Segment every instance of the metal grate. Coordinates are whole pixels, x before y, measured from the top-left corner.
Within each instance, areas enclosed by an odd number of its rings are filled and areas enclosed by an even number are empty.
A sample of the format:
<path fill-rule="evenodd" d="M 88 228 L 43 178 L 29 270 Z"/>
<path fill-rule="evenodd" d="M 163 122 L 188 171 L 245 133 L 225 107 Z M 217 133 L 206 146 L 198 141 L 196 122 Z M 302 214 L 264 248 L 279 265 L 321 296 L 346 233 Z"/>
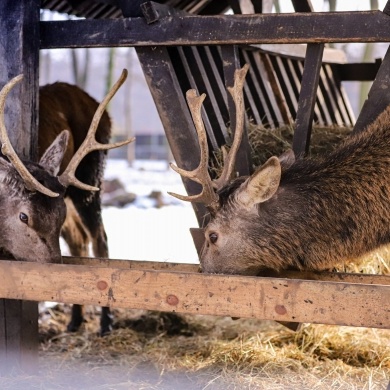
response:
<path fill-rule="evenodd" d="M 249 47 L 239 49 L 240 60 L 241 64 L 249 63 L 251 67 L 246 79 L 245 92 L 245 103 L 248 119 L 267 128 L 274 128 L 293 123 L 296 117 L 303 70 L 304 60 L 269 52 L 259 49 Z M 229 136 L 227 129 L 230 120 L 227 105 L 227 95 L 224 80 L 221 51 L 221 47 L 216 46 L 194 47 L 168 47 L 169 55 L 183 94 L 190 88 L 194 88 L 200 93 L 206 93 L 207 97 L 203 106 L 203 116 L 211 148 L 215 150 L 225 143 Z M 337 69 L 323 62 L 320 74 L 320 81 L 316 100 L 314 116 L 314 123 L 326 126 L 337 125 L 353 126 L 355 119 L 347 97 L 336 73 Z"/>

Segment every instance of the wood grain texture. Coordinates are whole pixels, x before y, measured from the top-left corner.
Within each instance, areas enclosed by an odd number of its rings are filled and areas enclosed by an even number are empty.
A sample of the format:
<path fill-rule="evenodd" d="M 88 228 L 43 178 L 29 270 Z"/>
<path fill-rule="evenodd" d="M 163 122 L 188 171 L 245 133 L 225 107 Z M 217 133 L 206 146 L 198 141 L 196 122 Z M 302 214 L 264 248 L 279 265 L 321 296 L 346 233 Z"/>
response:
<path fill-rule="evenodd" d="M 170 311 L 193 314 L 207 314 L 211 315 L 255 318 L 283 321 L 304 322 L 386 328 L 390 328 L 390 285 L 349 283 L 279 278 L 247 277 L 224 275 L 208 275 L 196 273 L 162 271 L 74 265 L 13 262 L 4 260 L 0 262 L 0 298 L 7 298 L 98 305 L 102 306 Z"/>
<path fill-rule="evenodd" d="M 38 99 L 38 80 L 39 34 L 40 0 L 27 1 L 17 0 L 2 0 L 0 4 L 0 88 L 12 78 L 20 74 L 24 75 L 23 81 L 12 90 L 7 98 L 5 113 L 5 120 L 8 133 L 13 146 L 20 157 L 34 159 L 38 157 L 37 143 L 38 139 L 38 119 L 37 115 Z M 18 367 L 25 371 L 36 372 L 37 368 L 38 340 L 38 307 L 36 302 L 32 302 L 13 300 L 0 300 L 0 375 Z"/>
<path fill-rule="evenodd" d="M 339 42 L 390 42 L 389 16 L 379 11 L 361 11 L 357 12 L 274 14 L 231 15 L 203 16 L 172 16 L 160 19 L 158 22 L 148 25 L 144 18 L 59 21 L 41 22 L 41 49 L 58 48 L 128 46 L 193 45 L 279 43 L 316 43 Z"/>

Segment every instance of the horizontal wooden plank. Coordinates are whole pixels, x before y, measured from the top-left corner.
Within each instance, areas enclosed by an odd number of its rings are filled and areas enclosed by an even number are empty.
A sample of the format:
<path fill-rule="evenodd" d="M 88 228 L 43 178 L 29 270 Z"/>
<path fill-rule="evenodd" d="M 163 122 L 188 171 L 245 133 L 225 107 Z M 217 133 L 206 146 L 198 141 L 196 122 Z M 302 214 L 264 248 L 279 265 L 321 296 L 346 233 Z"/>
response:
<path fill-rule="evenodd" d="M 390 42 L 389 16 L 379 11 L 360 11 L 354 12 L 275 14 L 230 15 L 204 16 L 170 16 L 148 25 L 144 18 L 135 18 L 119 19 L 52 21 L 41 22 L 41 49 L 60 48 L 133 46 L 186 45 L 243 44 L 276 43 L 378 42 Z"/>
<path fill-rule="evenodd" d="M 62 256 L 63 264 L 76 265 L 84 265 L 94 267 L 103 267 L 124 269 L 145 270 L 168 271 L 176 272 L 199 273 L 199 264 L 177 263 L 150 261 L 124 260 L 97 258 Z M 269 271 L 260 276 L 278 278 L 329 281 L 350 283 L 371 284 L 380 284 L 390 286 L 390 275 L 362 274 L 358 273 L 322 272 L 307 271 L 303 272 L 297 271 L 285 271 L 278 273 Z"/>
<path fill-rule="evenodd" d="M 267 53 L 281 54 L 280 55 L 295 59 L 304 59 L 306 55 L 307 45 L 305 44 L 294 45 L 284 44 L 257 44 L 252 47 L 256 47 Z M 345 52 L 339 49 L 329 48 L 325 47 L 324 50 L 323 57 L 322 59 L 324 63 L 344 64 L 348 62 Z"/>
<path fill-rule="evenodd" d="M 268 319 L 282 321 L 304 322 L 386 328 L 390 328 L 390 286 L 357 284 L 276 278 L 249 277 L 222 275 L 209 275 L 194 273 L 140 270 L 57 264 L 44 264 L 9 261 L 0 261 L 0 298 L 87 304 L 115 307 L 172 311 L 184 313 Z"/>
<path fill-rule="evenodd" d="M 152 261 L 127 260 L 117 259 L 112 259 L 89 257 L 82 257 L 62 256 L 62 264 L 77 265 L 82 265 L 96 267 L 102 267 L 126 269 L 151 270 L 163 271 L 184 272 L 195 273 L 199 272 L 199 264 L 179 263 Z"/>

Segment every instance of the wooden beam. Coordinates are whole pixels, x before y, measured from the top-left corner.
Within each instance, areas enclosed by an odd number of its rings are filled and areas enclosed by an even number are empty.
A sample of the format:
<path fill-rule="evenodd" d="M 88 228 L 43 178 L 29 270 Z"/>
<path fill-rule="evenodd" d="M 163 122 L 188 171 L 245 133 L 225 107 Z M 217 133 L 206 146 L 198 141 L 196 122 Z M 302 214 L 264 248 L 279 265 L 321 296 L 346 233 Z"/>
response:
<path fill-rule="evenodd" d="M 292 2 L 295 12 L 314 12 L 313 7 L 310 0 L 292 0 Z"/>
<path fill-rule="evenodd" d="M 199 145 L 196 132 L 189 110 L 178 81 L 177 76 L 166 47 L 161 47 L 156 48 L 150 47 L 137 47 L 136 51 L 147 82 L 164 128 L 174 158 L 178 166 L 186 170 L 191 170 L 198 166 L 200 159 Z M 188 194 L 193 195 L 201 192 L 201 185 L 188 179 L 182 179 Z M 203 204 L 192 203 L 195 212 L 200 226 L 203 226 L 203 219 L 207 212 Z"/>
<path fill-rule="evenodd" d="M 100 258 L 82 257 L 62 256 L 62 263 L 68 265 L 77 265 L 93 267 L 126 269 L 141 270 L 148 270 L 176 272 L 197 273 L 201 272 L 198 264 L 161 262 L 151 261 L 121 260 Z M 390 286 L 390 275 L 351 273 L 332 272 L 298 271 L 283 271 L 278 273 L 269 270 L 260 275 L 266 277 L 283 278 L 309 280 L 328 281 L 364 284 L 377 284 Z M 191 231 L 201 232 L 203 229 L 196 228 Z"/>
<path fill-rule="evenodd" d="M 332 68 L 336 70 L 338 77 L 340 81 L 370 81 L 374 80 L 382 63 L 382 59 L 378 59 L 374 62 L 366 63 L 359 63 L 337 64 L 332 64 Z"/>
<path fill-rule="evenodd" d="M 73 303 L 128 308 L 137 308 L 196 314 L 256 318 L 283 321 L 304 322 L 384 328 L 390 328 L 390 285 L 385 285 L 314 281 L 279 278 L 248 277 L 225 275 L 210 275 L 194 273 L 158 271 L 56 264 L 45 264 L 8 261 L 0 261 L 0 298 Z"/>
<path fill-rule="evenodd" d="M 390 46 L 386 53 L 382 63 L 378 71 L 375 79 L 368 94 L 368 97 L 364 103 L 353 130 L 353 133 L 357 133 L 362 131 L 376 119 L 380 113 L 384 111 L 390 105 Z"/>
<path fill-rule="evenodd" d="M 324 44 L 308 44 L 301 84 L 301 88 L 299 97 L 295 128 L 293 139 L 293 150 L 296 156 L 299 157 L 305 156 L 309 151 L 310 139 L 314 115 L 314 108 L 316 100 L 320 73 L 322 64 L 322 57 L 324 48 Z"/>
<path fill-rule="evenodd" d="M 60 48 L 93 47 L 182 45 L 213 45 L 271 43 L 316 43 L 339 42 L 390 42 L 389 16 L 379 11 L 360 11 L 354 12 L 276 14 L 229 15 L 205 16 L 173 16 L 160 19 L 158 22 L 148 25 L 143 18 L 89 20 L 50 21 L 41 22 L 41 49 Z"/>
<path fill-rule="evenodd" d="M 37 127 L 39 48 L 39 34 L 40 0 L 27 1 L 19 0 L 2 0 L 0 6 L 0 87 L 19 74 L 23 74 L 25 79 L 8 95 L 5 112 L 5 121 L 12 144 L 20 157 L 35 159 L 38 155 L 37 142 L 38 138 Z M 38 307 L 36 302 L 31 302 L 15 300 L 0 300 L 0 375 L 10 372 L 10 369 L 20 368 L 24 371 L 36 372 L 37 368 L 38 340 Z"/>
<path fill-rule="evenodd" d="M 0 87 L 7 83 L 12 78 L 20 74 L 24 75 L 22 82 L 16 86 L 7 98 L 5 113 L 5 121 L 9 136 L 14 148 L 21 158 L 38 158 L 38 135 L 37 131 L 38 117 L 37 113 L 38 101 L 39 35 L 39 10 L 40 0 L 35 0 L 27 3 L 22 0 L 5 0 L 0 2 Z"/>

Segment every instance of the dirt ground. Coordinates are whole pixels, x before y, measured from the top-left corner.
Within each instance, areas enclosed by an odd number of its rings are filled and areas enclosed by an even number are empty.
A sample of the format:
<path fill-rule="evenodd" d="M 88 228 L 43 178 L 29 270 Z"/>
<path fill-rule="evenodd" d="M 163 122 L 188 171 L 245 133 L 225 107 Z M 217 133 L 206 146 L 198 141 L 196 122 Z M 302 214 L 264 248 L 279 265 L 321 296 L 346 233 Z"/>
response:
<path fill-rule="evenodd" d="M 293 332 L 274 322 L 249 319 L 234 319 L 223 317 L 178 315 L 174 313 L 148 312 L 137 310 L 114 310 L 114 330 L 110 336 L 98 337 L 99 308 L 87 308 L 85 324 L 79 332 L 71 334 L 65 331 L 70 309 L 68 305 L 58 305 L 54 308 L 42 310 L 40 316 L 40 341 L 39 360 L 40 372 L 36 375 L 14 373 L 0 379 L 0 389 L 182 389 L 186 390 L 199 389 L 362 389 L 385 390 L 390 378 L 390 330 L 355 328 L 304 324 L 298 332 Z"/>

